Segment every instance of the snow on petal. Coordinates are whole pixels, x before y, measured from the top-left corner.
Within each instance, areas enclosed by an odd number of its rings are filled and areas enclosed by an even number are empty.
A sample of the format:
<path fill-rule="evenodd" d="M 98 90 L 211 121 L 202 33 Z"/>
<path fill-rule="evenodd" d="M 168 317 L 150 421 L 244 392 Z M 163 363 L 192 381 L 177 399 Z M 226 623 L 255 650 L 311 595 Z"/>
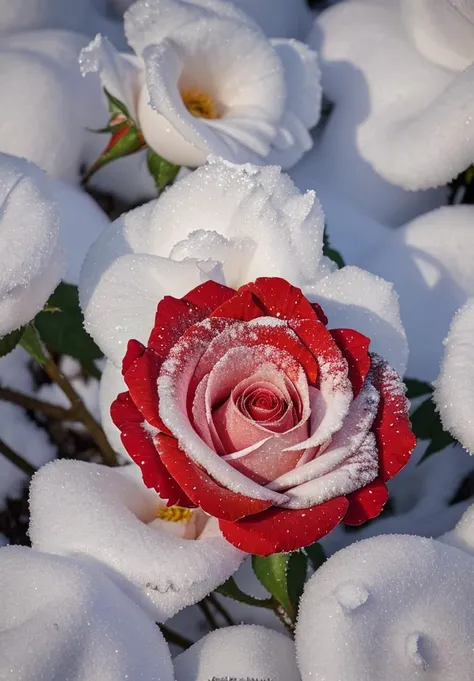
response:
<path fill-rule="evenodd" d="M 77 60 L 81 50 L 87 43 L 87 38 L 77 33 L 45 30 L 2 36 L 0 52 L 0 90 L 2 94 L 2 119 L 0 127 L 0 151 L 25 158 L 37 164 L 51 176 L 72 183 L 77 183 L 82 164 L 92 163 L 103 148 L 104 138 L 91 131 L 106 124 L 107 109 L 98 79 L 82 79 Z M 27 92 L 28 106 L 24 106 Z"/>
<path fill-rule="evenodd" d="M 60 240 L 61 215 L 59 207 L 50 190 L 48 179 L 38 168 L 21 159 L 0 154 L 0 337 L 5 335 L 29 322 L 40 311 L 59 282 L 65 270 L 65 259 Z"/>
<path fill-rule="evenodd" d="M 112 403 L 120 393 L 127 391 L 127 387 L 123 379 L 121 369 L 117 368 L 111 361 L 107 361 L 101 377 L 99 395 L 101 424 L 108 440 L 115 452 L 121 455 L 127 461 L 131 460 L 121 440 L 120 431 L 111 420 L 110 409 Z"/>
<path fill-rule="evenodd" d="M 208 681 L 212 679 L 254 679 L 260 681 L 268 679 L 275 681 L 299 681 L 300 677 L 297 666 L 293 641 L 285 635 L 262 626 L 250 625 L 239 625 L 220 629 L 209 634 L 173 660 L 177 681 Z"/>
<path fill-rule="evenodd" d="M 436 381 L 436 389 L 434 397 L 444 428 L 450 432 L 470 453 L 474 453 L 474 429 L 473 425 L 474 389 L 474 299 L 470 298 L 464 307 L 460 309 L 454 318 L 445 342 L 445 350 L 440 373 Z"/>
<path fill-rule="evenodd" d="M 389 281 L 393 282 L 399 298 L 401 318 L 406 330 L 410 351 L 407 374 L 430 382 L 436 378 L 443 350 L 442 341 L 446 337 L 453 315 L 466 301 L 469 296 L 474 296 L 474 280 L 471 254 L 474 248 L 474 233 L 472 229 L 474 208 L 461 205 L 442 208 L 420 217 L 399 230 L 395 230 L 379 247 L 361 261 L 362 266 Z M 370 346 L 389 361 L 390 356 L 374 346 Z"/>
<path fill-rule="evenodd" d="M 0 675 L 6 679 L 61 679 L 71 681 L 121 681 L 127 678 L 145 678 L 149 681 L 172 681 L 174 677 L 169 648 L 154 621 L 133 601 L 133 590 L 112 579 L 93 562 L 81 557 L 76 559 L 45 554 L 26 547 L 14 546 L 0 549 L 0 660 Z"/>
<path fill-rule="evenodd" d="M 386 681 L 414 681 L 424 676 L 435 681 L 454 681 L 461 678 L 469 678 L 471 671 L 471 657 L 469 652 L 474 644 L 474 623 L 471 616 L 474 600 L 471 584 L 474 577 L 474 561 L 472 555 L 437 541 L 413 536 L 385 535 L 354 544 L 331 557 L 307 583 L 300 605 L 296 634 L 297 657 L 303 681 L 317 677 L 347 681 L 365 681 L 369 678 L 382 678 Z"/>
<path fill-rule="evenodd" d="M 406 367 L 408 356 L 408 347 L 405 333 L 400 317 L 400 310 L 396 289 L 384 280 L 356 267 L 346 266 L 304 290 L 307 296 L 322 306 L 329 320 L 329 328 L 353 328 L 371 339 L 371 350 L 381 355 L 398 373 L 403 374 Z"/>
<path fill-rule="evenodd" d="M 42 469 L 33 479 L 30 494 L 31 521 L 30 534 L 33 546 L 48 553 L 89 556 L 129 581 L 144 594 L 149 602 L 147 608 L 158 621 L 164 621 L 183 608 L 200 600 L 234 573 L 245 556 L 227 542 L 218 531 L 216 521 L 211 519 L 198 530 L 196 539 L 185 539 L 173 533 L 174 522 L 165 520 L 157 525 L 156 520 L 164 503 L 155 492 L 145 488 L 141 482 L 139 470 L 135 466 L 120 470 L 83 462 L 58 461 Z"/>

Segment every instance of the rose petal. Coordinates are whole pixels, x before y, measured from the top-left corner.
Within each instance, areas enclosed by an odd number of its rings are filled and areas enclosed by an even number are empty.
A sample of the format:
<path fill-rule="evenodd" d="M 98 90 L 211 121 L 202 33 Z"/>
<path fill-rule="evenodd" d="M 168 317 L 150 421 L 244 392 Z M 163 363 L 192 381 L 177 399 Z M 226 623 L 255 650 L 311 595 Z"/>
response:
<path fill-rule="evenodd" d="M 363 385 L 369 371 L 371 362 L 368 350 L 370 339 L 354 330 L 350 329 L 332 329 L 330 332 L 337 344 L 348 364 L 350 381 L 355 395 L 359 393 Z"/>
<path fill-rule="evenodd" d="M 377 416 L 380 399 L 376 388 L 368 382 L 364 389 L 351 404 L 348 414 L 341 429 L 333 435 L 330 443 L 322 453 L 311 461 L 298 467 L 271 483 L 269 487 L 280 491 L 295 487 L 311 480 L 327 474 L 345 463 L 361 447 Z"/>
<path fill-rule="evenodd" d="M 381 398 L 378 414 L 372 427 L 373 432 L 376 436 L 380 463 L 380 477 L 385 482 L 393 477 L 406 465 L 415 446 L 416 439 L 412 431 L 408 413 L 409 403 L 405 396 L 405 388 L 404 384 L 396 372 L 381 358 L 377 355 L 371 354 L 371 360 L 372 364 L 371 379 Z"/>
<path fill-rule="evenodd" d="M 160 302 L 157 307 L 154 326 L 147 345 L 161 356 L 165 358 L 171 348 L 186 330 L 193 324 L 204 319 L 217 307 L 227 300 L 232 298 L 235 294 L 234 290 L 210 280 L 195 288 L 180 299 L 169 296 L 165 296 Z"/>
<path fill-rule="evenodd" d="M 265 315 L 279 318 L 284 320 L 303 319 L 313 320 L 317 319 L 317 311 L 307 299 L 299 288 L 294 287 L 285 280 L 277 277 L 262 277 L 253 282 L 245 285 L 239 289 L 239 293 L 249 291 L 257 298 L 258 303 L 263 309 Z"/>
<path fill-rule="evenodd" d="M 291 327 L 317 360 L 319 367 L 319 389 L 327 405 L 327 409 L 321 421 L 316 424 L 311 423 L 312 431 L 309 438 L 298 445 L 296 449 L 304 449 L 321 445 L 325 441 L 341 428 L 353 398 L 352 387 L 348 375 L 348 367 L 347 363 L 326 327 L 319 322 L 312 322 L 304 319 L 292 321 Z"/>
<path fill-rule="evenodd" d="M 376 479 L 363 488 L 356 491 L 348 495 L 349 507 L 343 521 L 346 525 L 356 526 L 368 521 L 376 517 L 381 513 L 388 498 L 388 490 L 386 486 L 380 479 Z"/>
<path fill-rule="evenodd" d="M 195 464 L 179 446 L 175 438 L 158 434 L 155 438 L 155 444 L 160 454 L 161 460 L 169 472 L 190 497 L 196 506 L 201 507 L 205 512 L 214 517 L 233 521 L 251 514 L 257 513 L 272 506 L 272 501 L 252 498 L 232 491 L 220 485 L 214 480 L 201 468 Z"/>
<path fill-rule="evenodd" d="M 367 485 L 377 477 L 379 468 L 378 461 L 378 453 L 374 433 L 368 433 L 362 445 L 348 458 L 331 470 L 287 491 L 288 500 L 285 504 L 285 508 L 292 509 L 302 509 L 317 505 L 337 496 L 346 496 Z M 318 460 L 324 461 L 327 456 L 324 452 Z"/>
<path fill-rule="evenodd" d="M 137 407 L 147 422 L 154 427 L 160 430 L 168 433 L 169 431 L 163 423 L 159 415 L 158 389 L 157 384 L 159 372 L 162 364 L 162 360 L 153 350 L 146 348 L 141 355 L 132 363 L 124 374 L 124 379 L 126 384 L 129 389 L 130 396 Z"/>
<path fill-rule="evenodd" d="M 271 508 L 259 514 L 245 518 L 236 522 L 221 520 L 219 526 L 224 536 L 228 541 L 241 550 L 256 555 L 265 556 L 279 552 L 290 552 L 312 544 L 333 530 L 343 518 L 348 507 L 349 503 L 345 497 L 339 497 L 330 500 L 318 506 L 299 510 L 289 510 L 278 508 Z"/>

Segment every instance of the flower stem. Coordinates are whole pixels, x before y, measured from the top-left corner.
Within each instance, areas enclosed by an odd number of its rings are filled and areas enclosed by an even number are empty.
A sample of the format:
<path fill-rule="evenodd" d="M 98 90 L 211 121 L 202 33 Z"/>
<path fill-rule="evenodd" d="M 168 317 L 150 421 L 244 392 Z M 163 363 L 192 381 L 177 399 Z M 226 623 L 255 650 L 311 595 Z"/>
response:
<path fill-rule="evenodd" d="M 227 624 L 231 626 L 235 624 L 232 618 L 224 606 L 220 602 L 216 595 L 212 593 L 207 597 L 209 601 L 213 606 L 220 614 L 223 618 Z"/>
<path fill-rule="evenodd" d="M 59 420 L 76 420 L 76 417 L 71 409 L 67 409 L 38 399 L 9 388 L 0 387 L 0 400 L 14 404 L 23 408 L 28 411 L 37 411 L 51 418 Z"/>
<path fill-rule="evenodd" d="M 219 628 L 219 626 L 212 613 L 206 600 L 207 599 L 203 599 L 202 601 L 198 603 L 198 607 L 200 608 L 203 613 L 206 620 L 211 630 L 215 630 Z"/>
<path fill-rule="evenodd" d="M 70 401 L 71 407 L 68 413 L 75 416 L 75 420 L 80 421 L 87 429 L 95 441 L 102 455 L 104 462 L 110 466 L 117 466 L 118 462 L 115 453 L 108 442 L 104 432 L 101 427 L 95 420 L 70 382 L 62 373 L 52 359 L 48 356 L 42 367 L 52 381 L 58 385 Z"/>
<path fill-rule="evenodd" d="M 28 462 L 21 456 L 11 449 L 4 441 L 0 439 L 0 452 L 4 457 L 27 475 L 31 477 L 35 474 L 37 469 Z"/>
<path fill-rule="evenodd" d="M 174 644 L 184 649 L 187 649 L 193 645 L 193 641 L 170 629 L 166 626 L 162 624 L 158 624 L 159 627 L 166 641 L 170 643 Z"/>

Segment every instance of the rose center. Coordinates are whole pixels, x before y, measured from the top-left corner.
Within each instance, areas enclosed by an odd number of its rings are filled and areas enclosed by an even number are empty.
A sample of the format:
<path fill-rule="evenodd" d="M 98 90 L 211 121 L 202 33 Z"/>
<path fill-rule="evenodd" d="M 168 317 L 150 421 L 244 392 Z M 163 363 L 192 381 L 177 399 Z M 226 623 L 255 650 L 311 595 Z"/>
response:
<path fill-rule="evenodd" d="M 240 411 L 247 417 L 257 422 L 275 421 L 284 414 L 288 407 L 286 400 L 268 388 L 262 388 L 260 387 L 244 391 L 237 403 Z"/>
<path fill-rule="evenodd" d="M 211 95 L 197 89 L 192 88 L 181 91 L 181 96 L 184 104 L 188 111 L 195 117 L 213 120 L 221 117 L 217 104 Z"/>

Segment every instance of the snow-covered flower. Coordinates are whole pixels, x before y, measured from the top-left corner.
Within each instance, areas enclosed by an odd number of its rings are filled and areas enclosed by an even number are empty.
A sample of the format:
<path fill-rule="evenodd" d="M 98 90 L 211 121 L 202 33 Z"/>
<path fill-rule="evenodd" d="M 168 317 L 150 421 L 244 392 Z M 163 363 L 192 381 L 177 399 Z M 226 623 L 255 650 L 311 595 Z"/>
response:
<path fill-rule="evenodd" d="M 386 535 L 356 543 L 332 556 L 315 574 L 307 584 L 301 601 L 295 639 L 299 666 L 302 678 L 337 679 L 341 681 L 366 681 L 372 677 L 386 681 L 417 681 L 422 678 L 444 681 L 470 678 L 472 671 L 472 650 L 474 643 L 474 594 L 472 588 L 474 573 L 474 513 L 472 505 L 453 531 L 438 540 L 405 535 Z"/>
<path fill-rule="evenodd" d="M 21 159 L 0 155 L 0 338 L 29 322 L 40 311 L 59 282 L 65 270 L 65 257 L 60 240 L 60 215 L 57 203 L 51 195 L 48 179 L 40 170 Z"/>
<path fill-rule="evenodd" d="M 471 0 L 355 0 L 335 6 L 323 13 L 315 24 L 310 43 L 321 51 L 324 87 L 338 109 L 336 126 L 344 137 L 347 159 L 353 170 L 353 157 L 359 153 L 362 160 L 389 182 L 411 190 L 425 189 L 444 185 L 470 166 L 474 157 L 472 126 L 473 109 L 471 94 L 474 78 L 474 7 Z"/>
<path fill-rule="evenodd" d="M 445 341 L 445 350 L 442 362 L 440 374 L 436 382 L 435 401 L 438 407 L 444 428 L 450 432 L 470 453 L 474 453 L 474 430 L 473 419 L 474 397 L 474 298 L 470 298 L 467 303 L 456 313 Z"/>
<path fill-rule="evenodd" d="M 472 652 L 474 633 L 472 580 L 474 576 L 474 510 L 471 506 L 454 530 L 438 540 L 409 536 L 383 536 L 356 543 L 332 556 L 306 584 L 300 604 L 294 642 L 281 634 L 258 626 L 237 626 L 213 632 L 173 660 L 177 681 L 202 681 L 233 678 L 281 681 L 316 678 L 343 681 L 366 681 L 372 679 L 415 681 L 425 677 L 436 681 L 453 681 L 470 678 L 472 671 Z"/>
<path fill-rule="evenodd" d="M 406 358 L 405 338 L 399 320 L 396 296 L 388 284 L 356 268 L 348 267 L 332 273 L 333 266 L 322 254 L 324 217 L 313 193 L 301 195 L 277 167 L 234 166 L 216 159 L 177 183 L 160 199 L 124 215 L 109 228 L 91 249 L 83 267 L 80 291 L 86 326 L 116 369 L 106 371 L 107 379 L 114 382 L 130 340 L 138 340 L 130 346 L 124 374 L 128 390 L 132 389 L 133 378 L 143 377 L 143 400 L 126 397 L 113 418 L 123 431 L 123 441 L 137 462 L 148 461 L 155 473 L 160 462 L 153 440 L 156 429 L 156 390 L 138 368 L 130 370 L 149 341 L 150 333 L 158 341 L 161 332 L 170 342 L 159 356 L 164 359 L 189 324 L 209 315 L 222 299 L 221 291 L 229 293 L 259 276 L 281 277 L 301 288 L 308 298 L 322 306 L 329 319 L 330 327 L 355 329 L 372 339 L 372 351 L 379 353 L 397 371 L 403 371 Z M 223 495 L 225 489 L 234 490 L 237 475 L 242 495 L 262 500 L 283 498 L 278 492 L 263 488 L 220 458 L 220 472 L 212 469 L 212 477 L 219 481 Z M 335 430 L 339 430 L 352 400 L 352 386 L 346 390 L 336 390 L 338 397 L 328 410 Z M 186 502 L 192 491 L 186 484 L 186 495 L 176 487 L 162 488 L 162 497 L 174 496 L 174 503 Z M 186 308 L 199 309 L 198 291 L 215 291 L 195 318 L 184 313 Z M 294 289 L 286 283 L 288 310 L 280 309 L 280 317 L 294 316 L 290 303 Z M 157 310 L 166 317 L 164 331 L 153 331 Z M 185 301 L 175 301 L 208 280 L 214 280 L 218 285 L 201 287 Z M 347 366 L 340 349 L 334 348 L 342 363 L 342 383 L 347 384 Z M 300 312 L 312 308 L 299 292 Z M 199 461 L 204 477 L 211 471 L 210 462 Z M 311 323 L 327 334 L 324 324 L 313 315 Z M 144 467 L 146 483 L 158 488 L 155 477 L 147 475 Z M 364 367 L 369 362 L 365 346 L 361 349 Z M 410 448 L 405 443 L 398 452 L 405 458 Z M 372 495 L 379 500 L 378 513 L 383 504 L 382 495 Z M 182 309 L 174 321 L 166 316 Z M 218 460 L 215 453 L 202 443 L 213 459 Z M 177 332 L 171 340 L 166 330 Z M 284 539 L 274 536 L 275 546 Z M 137 428 L 149 418 L 150 425 Z M 104 399 L 103 408 L 111 408 Z"/>
<path fill-rule="evenodd" d="M 0 151 L 25 158 L 37 164 L 55 179 L 63 179 L 71 183 L 78 182 L 81 164 L 88 164 L 96 157 L 103 144 L 103 138 L 90 130 L 101 127 L 106 111 L 100 85 L 92 79 L 82 79 L 77 61 L 79 53 L 89 40 L 84 36 L 73 32 L 53 30 L 39 30 L 6 35 L 1 37 L 0 52 L 0 90 L 2 94 L 2 114 L 0 122 Z"/>
<path fill-rule="evenodd" d="M 111 579 L 92 560 L 79 556 L 72 558 L 49 555 L 25 547 L 13 546 L 0 549 L 0 677 L 6 679 L 81 681 L 123 681 L 127 679 L 145 679 L 149 681 L 172 681 L 174 677 L 169 649 L 153 619 L 142 610 L 137 595 L 118 580 Z"/>
<path fill-rule="evenodd" d="M 421 216 L 400 229 L 393 230 L 377 248 L 358 259 L 361 266 L 393 283 L 399 296 L 402 320 L 407 333 L 410 350 L 407 375 L 432 382 L 438 374 L 443 351 L 443 340 L 446 336 L 454 314 L 466 301 L 468 297 L 474 296 L 474 271 L 472 265 L 472 254 L 474 250 L 474 208 L 468 204 L 441 208 Z"/>
<path fill-rule="evenodd" d="M 284 39 L 268 40 L 254 22 L 234 5 L 223 0 L 139 0 L 125 14 L 126 36 L 136 55 L 119 54 L 100 34 L 81 54 L 82 73 L 99 72 L 104 88 L 127 107 L 128 113 L 142 133 L 149 147 L 170 162 L 194 168 L 204 163 L 209 154 L 217 154 L 231 161 L 260 163 L 273 162 L 289 168 L 313 145 L 309 131 L 319 119 L 321 92 L 316 54 L 301 42 Z"/>
<path fill-rule="evenodd" d="M 245 555 L 233 547 L 221 536 L 216 521 L 208 517 L 199 510 L 168 508 L 156 493 L 143 486 L 136 466 L 117 469 L 82 462 L 58 461 L 42 468 L 33 478 L 30 490 L 31 522 L 29 532 L 34 549 L 67 556 L 82 555 L 95 560 L 108 574 L 125 579 L 146 596 L 147 609 L 157 621 L 163 622 L 183 608 L 200 600 L 225 581 L 238 569 Z"/>

